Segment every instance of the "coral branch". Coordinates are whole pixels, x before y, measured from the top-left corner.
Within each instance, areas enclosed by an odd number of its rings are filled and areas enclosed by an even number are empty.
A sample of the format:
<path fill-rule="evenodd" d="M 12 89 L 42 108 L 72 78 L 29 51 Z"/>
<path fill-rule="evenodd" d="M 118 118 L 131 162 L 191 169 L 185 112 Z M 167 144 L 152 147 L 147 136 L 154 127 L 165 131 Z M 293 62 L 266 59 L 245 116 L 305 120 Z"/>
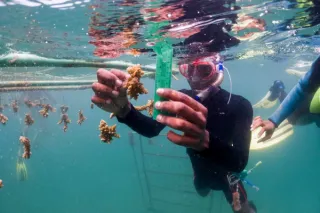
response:
<path fill-rule="evenodd" d="M 3 124 L 7 124 L 5 123 L 9 120 L 8 119 L 5 115 L 1 114 L 0 115 L 0 122 Z"/>
<path fill-rule="evenodd" d="M 235 211 L 239 211 L 241 209 L 240 196 L 239 192 L 234 192 L 232 195 L 233 199 L 232 206 L 233 204 L 233 208 Z"/>
<path fill-rule="evenodd" d="M 80 126 L 86 119 L 86 118 L 83 114 L 82 110 L 79 110 L 78 117 L 78 121 L 77 122 Z"/>
<path fill-rule="evenodd" d="M 60 108 L 62 114 L 68 113 L 67 112 L 69 108 L 68 106 L 64 105 L 63 104 Z"/>
<path fill-rule="evenodd" d="M 64 127 L 63 128 L 64 132 L 66 132 L 68 128 L 68 124 L 71 123 L 71 120 L 69 119 L 67 114 L 62 114 L 60 121 L 57 123 L 60 124 L 63 122 L 64 123 Z"/>
<path fill-rule="evenodd" d="M 34 122 L 34 121 L 30 114 L 26 114 L 25 117 L 25 124 L 29 126 L 31 126 Z"/>
<path fill-rule="evenodd" d="M 136 110 L 140 111 L 147 110 L 150 116 L 154 115 L 153 114 L 153 109 L 154 111 L 153 105 L 154 101 L 152 100 L 148 100 L 147 104 L 142 106 L 134 106 Z"/>
<path fill-rule="evenodd" d="M 20 141 L 24 146 L 24 152 L 22 156 L 23 158 L 28 159 L 30 158 L 31 154 L 31 149 L 30 140 L 26 137 L 22 136 L 21 135 L 19 139 Z"/>
<path fill-rule="evenodd" d="M 116 125 L 110 126 L 110 128 L 104 120 L 101 120 L 100 122 L 99 129 L 101 133 L 99 136 L 100 136 L 101 141 L 105 142 L 106 143 L 110 144 L 113 139 L 113 137 L 118 138 L 120 138 L 120 135 L 116 133 Z"/>
<path fill-rule="evenodd" d="M 18 107 L 18 103 L 16 100 L 12 102 L 11 106 L 13 110 L 13 112 L 16 112 L 14 113 L 18 112 L 19 106 Z"/>
<path fill-rule="evenodd" d="M 40 114 L 44 117 L 48 117 L 49 113 L 48 113 L 49 111 L 54 112 L 57 110 L 50 105 L 48 104 L 42 104 L 41 107 L 42 105 L 42 110 L 39 111 Z"/>
<path fill-rule="evenodd" d="M 25 100 L 24 102 L 27 107 L 30 108 L 36 106 L 37 106 L 37 104 L 32 102 L 31 100 Z"/>
<path fill-rule="evenodd" d="M 153 107 L 154 101 L 152 100 L 148 100 L 147 104 L 146 105 L 138 106 L 134 106 L 134 108 L 138 111 L 142 111 L 147 110 L 149 115 L 151 116 L 153 115 L 154 105 Z M 113 113 L 111 113 L 109 117 L 110 117 L 111 120 L 115 115 L 114 113 Z"/>
<path fill-rule="evenodd" d="M 130 76 L 126 85 L 125 86 L 126 90 L 127 88 L 127 92 L 131 99 L 134 98 L 136 101 L 139 95 L 140 94 L 147 94 L 148 92 L 148 90 L 144 88 L 143 84 L 141 82 L 140 84 L 140 79 L 143 75 L 144 73 L 142 70 L 140 65 L 133 65 L 135 66 L 128 67 L 127 70 L 130 75 Z"/>

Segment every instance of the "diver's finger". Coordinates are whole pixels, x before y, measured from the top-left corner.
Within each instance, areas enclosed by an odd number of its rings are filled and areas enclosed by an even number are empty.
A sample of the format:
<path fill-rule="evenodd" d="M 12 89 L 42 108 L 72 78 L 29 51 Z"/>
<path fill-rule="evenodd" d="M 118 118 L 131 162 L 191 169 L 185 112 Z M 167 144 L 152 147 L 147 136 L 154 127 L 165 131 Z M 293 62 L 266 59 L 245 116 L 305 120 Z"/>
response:
<path fill-rule="evenodd" d="M 97 74 L 97 78 L 99 83 L 107 85 L 112 88 L 116 87 L 115 86 L 119 87 L 122 86 L 123 83 L 116 75 L 109 71 L 104 69 L 98 69 Z"/>
<path fill-rule="evenodd" d="M 118 77 L 121 81 L 125 82 L 130 76 L 129 74 L 123 71 L 116 69 L 111 69 L 110 72 L 111 73 Z"/>
<path fill-rule="evenodd" d="M 202 129 L 204 129 L 206 126 L 206 119 L 202 113 L 194 110 L 192 108 L 185 104 L 181 102 L 171 101 L 164 101 L 162 102 L 156 102 L 155 107 L 155 108 L 159 110 L 168 112 L 171 114 L 177 115 L 177 117 L 181 117 L 197 125 Z"/>
<path fill-rule="evenodd" d="M 251 131 L 252 131 L 258 128 L 258 127 L 262 127 L 264 124 L 262 118 L 261 120 L 257 120 L 252 123 L 251 127 Z"/>
<path fill-rule="evenodd" d="M 264 127 L 262 127 L 262 128 L 259 132 L 257 136 L 259 139 L 265 131 L 266 131 Z"/>
<path fill-rule="evenodd" d="M 206 118 L 207 116 L 207 108 L 192 98 L 187 95 L 175 90 L 171 89 L 163 88 L 161 88 L 157 90 L 157 94 L 161 97 L 169 100 L 181 102 L 185 103 L 187 105 L 193 109 L 193 110 L 202 112 Z"/>
<path fill-rule="evenodd" d="M 106 107 L 106 106 L 111 104 L 112 102 L 111 98 L 105 99 L 103 99 L 95 95 L 93 97 L 92 95 L 91 101 L 96 105 L 101 108 L 102 107 Z"/>
<path fill-rule="evenodd" d="M 158 122 L 177 130 L 184 132 L 188 132 L 188 134 L 196 136 L 200 136 L 203 135 L 203 129 L 200 128 L 196 125 L 189 122 L 185 120 L 180 118 L 170 117 L 171 116 L 158 115 L 156 119 Z"/>
<path fill-rule="evenodd" d="M 115 69 L 111 69 L 110 72 L 114 74 L 116 76 L 121 80 L 122 84 L 120 86 L 120 82 L 118 82 L 117 87 L 119 91 L 121 97 L 122 96 L 126 96 L 127 94 L 127 89 L 125 87 L 129 79 L 130 75 L 127 73 L 123 71 Z"/>
<path fill-rule="evenodd" d="M 184 135 L 180 135 L 170 130 L 167 134 L 167 138 L 172 142 L 178 145 L 190 148 L 193 147 L 197 146 L 197 145 L 199 142 L 199 138 L 191 137 Z"/>
<path fill-rule="evenodd" d="M 103 84 L 96 82 L 94 84 L 93 82 L 92 88 L 96 95 L 102 98 L 107 97 L 114 97 L 114 98 L 118 97 L 119 93 L 120 92 L 115 89 L 112 89 L 112 88 Z"/>
<path fill-rule="evenodd" d="M 257 115 L 259 116 L 257 116 L 253 119 L 254 121 L 260 119 L 262 119 L 261 116 Z"/>
<path fill-rule="evenodd" d="M 258 116 L 252 120 L 254 121 L 252 122 L 263 121 L 263 119 L 259 116 Z"/>
<path fill-rule="evenodd" d="M 258 143 L 267 141 L 268 140 L 271 138 L 271 135 L 266 135 L 266 136 L 262 138 L 257 141 Z"/>

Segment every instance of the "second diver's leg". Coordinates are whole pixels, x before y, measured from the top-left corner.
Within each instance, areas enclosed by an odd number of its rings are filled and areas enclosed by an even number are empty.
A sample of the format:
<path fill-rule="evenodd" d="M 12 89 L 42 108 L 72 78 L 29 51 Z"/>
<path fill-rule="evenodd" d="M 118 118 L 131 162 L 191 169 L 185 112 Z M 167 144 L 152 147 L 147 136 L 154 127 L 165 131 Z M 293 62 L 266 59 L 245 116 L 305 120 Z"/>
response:
<path fill-rule="evenodd" d="M 211 189 L 210 188 L 208 185 L 207 181 L 204 179 L 202 179 L 198 177 L 195 174 L 194 179 L 194 185 L 197 192 L 200 196 L 205 197 L 209 194 Z"/>
<path fill-rule="evenodd" d="M 275 101 L 277 98 L 280 102 L 280 103 L 284 100 L 287 95 L 287 93 L 285 91 L 285 87 L 284 83 L 280 80 L 275 80 L 277 81 L 274 81 L 272 86 L 271 86 L 269 90 L 270 94 L 269 98 L 267 99 L 270 101 Z"/>
<path fill-rule="evenodd" d="M 210 176 L 207 171 L 202 162 L 196 157 L 192 155 L 190 155 L 190 158 L 193 170 L 194 175 L 194 179 L 193 180 L 194 186 L 197 192 L 200 196 L 205 197 L 209 194 L 211 189 L 210 186 L 209 176 Z"/>

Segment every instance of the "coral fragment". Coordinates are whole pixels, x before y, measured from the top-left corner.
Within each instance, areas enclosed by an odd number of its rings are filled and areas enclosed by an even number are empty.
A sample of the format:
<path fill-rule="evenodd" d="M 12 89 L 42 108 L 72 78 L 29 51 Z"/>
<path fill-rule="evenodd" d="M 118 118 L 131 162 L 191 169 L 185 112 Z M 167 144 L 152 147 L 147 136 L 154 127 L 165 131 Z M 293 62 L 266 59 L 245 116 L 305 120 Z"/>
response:
<path fill-rule="evenodd" d="M 140 111 L 147 110 L 149 115 L 152 116 L 153 114 L 154 106 L 153 108 L 154 101 L 152 100 L 148 100 L 147 104 L 142 106 L 134 106 L 137 111 Z"/>
<path fill-rule="evenodd" d="M 9 120 L 8 119 L 5 115 L 1 114 L 0 115 L 0 122 L 3 124 L 7 124 L 5 123 Z"/>
<path fill-rule="evenodd" d="M 62 114 L 68 113 L 67 112 L 69 108 L 68 106 L 64 105 L 63 104 L 60 108 Z"/>
<path fill-rule="evenodd" d="M 113 137 L 118 138 L 120 138 L 120 135 L 116 133 L 116 125 L 110 126 L 108 126 L 106 122 L 103 120 L 100 121 L 99 129 L 101 133 L 99 136 L 100 136 L 101 141 L 105 142 L 106 143 L 110 144 L 113 139 Z"/>
<path fill-rule="evenodd" d="M 49 111 L 54 112 L 57 110 L 50 105 L 48 104 L 41 104 L 42 109 L 38 112 L 44 117 L 47 118 L 49 114 Z"/>
<path fill-rule="evenodd" d="M 71 123 L 71 120 L 69 119 L 67 114 L 62 114 L 60 121 L 57 123 L 60 124 L 63 122 L 64 123 L 64 127 L 63 128 L 64 132 L 66 132 L 68 128 L 68 124 Z"/>
<path fill-rule="evenodd" d="M 25 100 L 24 102 L 27 107 L 30 108 L 36 106 L 37 106 L 37 104 L 32 102 L 31 100 Z"/>
<path fill-rule="evenodd" d="M 78 117 L 78 121 L 77 122 L 80 126 L 86 119 L 86 118 L 83 114 L 82 110 L 79 110 Z"/>
<path fill-rule="evenodd" d="M 22 136 L 21 135 L 19 139 L 22 144 L 23 144 L 24 148 L 24 152 L 22 156 L 23 158 L 28 159 L 30 158 L 31 154 L 31 149 L 30 140 L 26 137 Z"/>
<path fill-rule="evenodd" d="M 233 204 L 233 208 L 235 211 L 239 211 L 241 209 L 240 196 L 239 192 L 234 192 L 232 195 L 233 199 L 232 206 Z"/>
<path fill-rule="evenodd" d="M 144 88 L 143 84 L 141 82 L 140 84 L 140 79 L 143 75 L 144 73 L 142 70 L 140 65 L 135 65 L 127 68 L 127 70 L 130 75 L 130 76 L 125 86 L 125 87 L 127 90 L 127 92 L 131 99 L 134 98 L 136 101 L 139 95 L 140 94 L 147 94 L 148 92 L 148 90 Z"/>
<path fill-rule="evenodd" d="M 25 124 L 29 126 L 31 126 L 34 122 L 34 121 L 30 114 L 26 114 L 25 117 Z"/>
<path fill-rule="evenodd" d="M 19 108 L 18 103 L 16 100 L 14 100 L 11 105 L 12 108 L 14 113 L 17 113 Z"/>

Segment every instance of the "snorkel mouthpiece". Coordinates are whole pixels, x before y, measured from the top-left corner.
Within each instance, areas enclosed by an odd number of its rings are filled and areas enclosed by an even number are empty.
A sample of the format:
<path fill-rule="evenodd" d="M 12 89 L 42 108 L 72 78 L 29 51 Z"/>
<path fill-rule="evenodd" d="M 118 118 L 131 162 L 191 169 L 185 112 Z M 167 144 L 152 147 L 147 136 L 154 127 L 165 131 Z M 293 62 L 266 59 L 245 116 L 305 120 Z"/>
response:
<path fill-rule="evenodd" d="M 223 63 L 221 62 L 219 62 L 218 66 L 218 70 L 222 72 L 223 72 Z"/>

